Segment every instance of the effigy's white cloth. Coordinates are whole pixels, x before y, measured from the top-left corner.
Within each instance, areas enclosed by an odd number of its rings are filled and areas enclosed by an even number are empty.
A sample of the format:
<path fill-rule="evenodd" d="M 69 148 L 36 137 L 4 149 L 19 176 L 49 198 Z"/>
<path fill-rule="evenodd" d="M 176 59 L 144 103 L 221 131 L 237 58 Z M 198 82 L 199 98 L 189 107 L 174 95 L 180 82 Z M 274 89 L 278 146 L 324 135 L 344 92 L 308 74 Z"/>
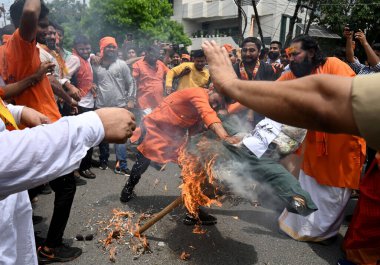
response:
<path fill-rule="evenodd" d="M 318 208 L 318 210 L 305 217 L 291 213 L 285 209 L 279 218 L 279 223 L 280 229 L 294 239 L 301 241 L 309 241 L 316 242 L 324 240 L 334 236 L 338 234 L 341 225 L 344 219 L 344 210 L 350 198 L 351 193 L 351 189 L 327 186 L 318 184 L 315 179 L 307 175 L 301 170 L 299 177 L 299 181 L 302 188 L 309 193 L 312 199 Z"/>

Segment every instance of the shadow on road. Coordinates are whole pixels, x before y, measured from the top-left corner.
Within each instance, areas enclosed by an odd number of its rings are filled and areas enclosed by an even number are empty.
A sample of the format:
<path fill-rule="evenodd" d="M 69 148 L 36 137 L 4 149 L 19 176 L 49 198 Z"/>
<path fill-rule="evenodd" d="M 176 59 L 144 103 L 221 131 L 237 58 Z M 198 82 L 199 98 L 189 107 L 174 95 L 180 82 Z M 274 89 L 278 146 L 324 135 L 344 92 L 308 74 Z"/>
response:
<path fill-rule="evenodd" d="M 165 237 L 169 248 L 179 257 L 183 251 L 190 254 L 190 258 L 189 260 L 191 264 L 207 265 L 212 264 L 240 264 L 245 265 L 252 264 L 256 264 L 258 260 L 256 251 L 254 247 L 227 237 L 223 237 L 216 226 L 211 227 L 207 227 L 207 233 L 202 235 L 194 234 L 192 232 L 193 226 L 186 226 L 181 223 L 177 223 L 174 229 L 170 230 Z"/>

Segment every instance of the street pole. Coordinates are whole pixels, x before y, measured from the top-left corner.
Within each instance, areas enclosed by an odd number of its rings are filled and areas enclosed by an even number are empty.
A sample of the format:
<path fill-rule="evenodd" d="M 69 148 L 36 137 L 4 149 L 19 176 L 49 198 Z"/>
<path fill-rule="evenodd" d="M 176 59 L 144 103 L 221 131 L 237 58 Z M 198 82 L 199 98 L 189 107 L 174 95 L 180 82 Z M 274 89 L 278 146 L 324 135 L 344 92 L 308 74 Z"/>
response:
<path fill-rule="evenodd" d="M 255 0 L 252 0 L 252 3 L 255 15 L 255 19 L 257 23 L 259 33 L 262 43 L 264 49 L 265 47 L 264 39 L 262 31 L 259 17 L 256 5 Z"/>

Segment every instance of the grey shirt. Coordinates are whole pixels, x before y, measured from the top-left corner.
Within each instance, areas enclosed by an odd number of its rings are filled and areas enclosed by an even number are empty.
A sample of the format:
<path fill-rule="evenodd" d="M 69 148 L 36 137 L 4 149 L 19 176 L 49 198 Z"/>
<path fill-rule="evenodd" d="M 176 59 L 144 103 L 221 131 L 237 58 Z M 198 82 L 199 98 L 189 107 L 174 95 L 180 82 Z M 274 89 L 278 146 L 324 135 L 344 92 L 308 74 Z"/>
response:
<path fill-rule="evenodd" d="M 94 76 L 94 80 L 97 85 L 97 96 L 95 104 L 95 108 L 112 107 L 126 107 L 129 100 L 135 100 L 136 94 L 136 87 L 129 69 L 127 63 L 118 59 L 110 65 L 108 69 L 100 65 L 96 66 L 93 66 Z"/>

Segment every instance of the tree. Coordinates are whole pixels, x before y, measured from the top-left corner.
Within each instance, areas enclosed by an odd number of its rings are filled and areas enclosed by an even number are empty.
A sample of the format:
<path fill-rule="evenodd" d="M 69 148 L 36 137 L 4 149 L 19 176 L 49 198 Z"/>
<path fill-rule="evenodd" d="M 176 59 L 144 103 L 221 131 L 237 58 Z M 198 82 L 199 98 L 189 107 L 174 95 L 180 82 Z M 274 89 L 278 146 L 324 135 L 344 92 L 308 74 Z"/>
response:
<path fill-rule="evenodd" d="M 355 30 L 362 29 L 366 34 L 368 39 L 372 40 L 379 36 L 380 10 L 380 0 L 330 0 L 320 4 L 320 15 L 318 19 L 318 24 L 329 29 L 337 34 L 341 35 L 343 31 L 344 26 L 348 24 Z"/>
<path fill-rule="evenodd" d="M 155 40 L 180 44 L 187 46 L 191 44 L 190 39 L 184 34 L 182 25 L 169 19 L 173 12 L 172 7 L 167 0 L 158 0 L 154 1 L 146 0 L 91 0 L 89 9 L 82 21 L 82 26 L 87 29 L 87 33 L 94 42 L 107 35 L 116 37 L 120 44 L 124 40 L 126 33 L 133 34 L 137 44 L 142 45 L 146 45 L 151 43 Z"/>

